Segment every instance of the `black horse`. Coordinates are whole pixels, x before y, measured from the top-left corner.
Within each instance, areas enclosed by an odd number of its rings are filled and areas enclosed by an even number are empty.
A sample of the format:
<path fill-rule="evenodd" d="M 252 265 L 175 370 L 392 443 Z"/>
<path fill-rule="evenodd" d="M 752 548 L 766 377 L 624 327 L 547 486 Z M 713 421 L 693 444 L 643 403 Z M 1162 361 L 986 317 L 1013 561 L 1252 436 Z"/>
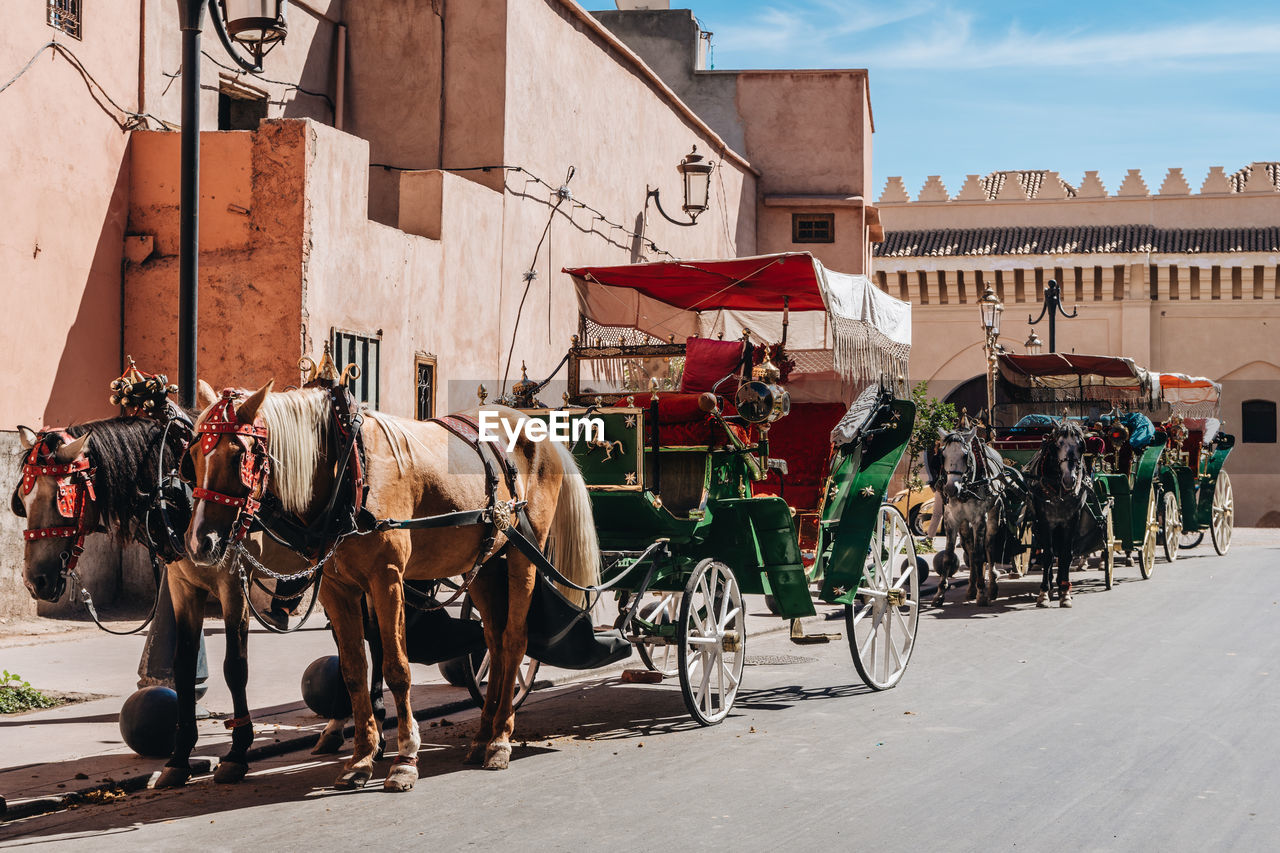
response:
<path fill-rule="evenodd" d="M 1102 531 L 1087 504 L 1093 492 L 1093 475 L 1086 456 L 1086 439 L 1082 428 L 1073 422 L 1062 420 L 1044 438 L 1040 449 L 1027 466 L 1027 478 L 1030 483 L 1034 539 L 1043 571 L 1042 584 L 1036 603 L 1040 607 L 1047 607 L 1051 589 L 1052 564 L 1056 560 L 1058 564 L 1057 586 L 1059 606 L 1072 607 L 1070 567 L 1073 557 L 1090 553 L 1105 545 Z"/>
<path fill-rule="evenodd" d="M 1004 464 L 1001 456 L 978 438 L 974 429 L 948 432 L 939 429 L 940 443 L 926 459 L 930 481 L 935 491 L 935 505 L 941 503 L 941 511 L 935 511 L 935 519 L 941 517 L 946 530 L 946 547 L 934 557 L 934 568 L 939 577 L 939 587 L 932 604 L 942 606 L 951 577 L 960 569 L 955 549 L 957 538 L 964 550 L 970 574 L 966 600 L 977 598 L 978 605 L 986 606 L 994 599 L 996 588 L 994 564 L 1010 561 L 1017 546 L 1016 532 L 1022 522 L 1027 504 L 1026 484 L 1020 472 Z"/>

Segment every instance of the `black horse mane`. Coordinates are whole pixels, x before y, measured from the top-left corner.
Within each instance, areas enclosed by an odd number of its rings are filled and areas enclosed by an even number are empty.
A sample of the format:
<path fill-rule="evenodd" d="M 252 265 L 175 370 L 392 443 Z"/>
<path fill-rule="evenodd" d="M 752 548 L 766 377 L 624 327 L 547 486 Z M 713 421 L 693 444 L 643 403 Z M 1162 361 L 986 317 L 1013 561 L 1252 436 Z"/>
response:
<path fill-rule="evenodd" d="M 142 496 L 154 493 L 157 487 L 164 424 L 151 418 L 133 417 L 116 417 L 69 426 L 66 430 L 74 439 L 91 432 L 88 449 L 88 458 L 95 471 L 93 480 L 100 525 L 119 540 L 132 539 L 129 522 L 134 516 Z M 181 427 L 176 425 L 169 429 L 163 458 L 166 471 L 176 470 L 183 450 Z M 62 440 L 56 440 L 55 447 L 62 444 Z"/>

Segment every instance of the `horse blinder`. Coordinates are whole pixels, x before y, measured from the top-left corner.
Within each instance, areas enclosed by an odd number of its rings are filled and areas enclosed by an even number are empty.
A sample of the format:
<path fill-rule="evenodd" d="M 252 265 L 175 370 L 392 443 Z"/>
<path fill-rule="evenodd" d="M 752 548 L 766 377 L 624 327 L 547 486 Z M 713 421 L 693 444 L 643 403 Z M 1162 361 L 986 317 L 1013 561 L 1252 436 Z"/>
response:
<path fill-rule="evenodd" d="M 21 518 L 26 518 L 26 509 L 21 497 L 21 483 L 14 490 L 11 499 L 11 509 L 14 515 Z"/>

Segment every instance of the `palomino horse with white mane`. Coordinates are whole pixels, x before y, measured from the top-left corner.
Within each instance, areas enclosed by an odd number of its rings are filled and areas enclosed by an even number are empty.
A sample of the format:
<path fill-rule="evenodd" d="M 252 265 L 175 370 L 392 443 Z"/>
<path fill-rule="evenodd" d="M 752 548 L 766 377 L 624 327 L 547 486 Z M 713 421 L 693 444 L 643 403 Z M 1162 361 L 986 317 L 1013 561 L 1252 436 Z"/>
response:
<path fill-rule="evenodd" d="M 410 704 L 410 675 L 405 636 L 404 580 L 438 580 L 463 575 L 481 616 L 492 665 L 481 724 L 465 760 L 494 770 L 508 767 L 514 723 L 513 689 L 527 641 L 527 617 L 537 570 L 525 554 L 508 546 L 510 528 L 518 523 L 540 549 L 553 539 L 559 569 L 569 581 L 584 586 L 598 582 L 600 557 L 586 487 L 572 457 L 563 443 L 534 441 L 522 434 L 511 455 L 474 440 L 474 412 L 435 421 L 416 421 L 370 411 L 357 420 L 337 411 L 333 389 L 307 388 L 274 393 L 270 382 L 239 404 L 230 392 L 200 415 L 190 453 L 197 499 L 187 534 L 187 551 L 199 565 L 218 564 L 239 550 L 238 537 L 259 510 L 261 501 L 303 526 L 326 527 L 325 511 L 354 468 L 367 486 L 359 530 L 340 531 L 331 543 L 319 594 L 336 633 L 344 682 L 351 696 L 356 731 L 354 754 L 335 783 L 339 787 L 363 786 L 372 776 L 378 732 L 371 708 L 362 633 L 361 598 L 367 596 L 380 626 L 386 683 L 394 695 L 398 726 L 398 754 L 383 786 L 386 791 L 406 791 L 416 783 L 419 734 Z M 525 416 L 510 408 L 488 407 L 513 426 Z M 429 518 L 439 522 L 410 529 L 385 521 Z"/>

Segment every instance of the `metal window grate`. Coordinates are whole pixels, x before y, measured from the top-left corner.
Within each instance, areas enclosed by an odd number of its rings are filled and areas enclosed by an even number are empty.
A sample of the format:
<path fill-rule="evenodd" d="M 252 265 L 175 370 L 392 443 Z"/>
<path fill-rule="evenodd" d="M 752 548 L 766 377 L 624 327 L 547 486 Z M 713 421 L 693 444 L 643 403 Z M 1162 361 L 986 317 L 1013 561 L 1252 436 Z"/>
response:
<path fill-rule="evenodd" d="M 436 357 L 419 355 L 416 360 L 416 416 L 418 420 L 425 420 L 435 416 L 436 375 Z"/>
<path fill-rule="evenodd" d="M 81 24 L 81 0 L 47 0 L 47 24 L 78 40 L 82 39 Z"/>
<path fill-rule="evenodd" d="M 371 336 L 349 331 L 334 329 L 332 333 L 334 361 L 340 371 L 350 364 L 358 365 L 361 375 L 350 383 L 351 390 L 357 399 L 377 409 L 380 404 L 380 389 L 379 384 L 381 331 Z"/>
<path fill-rule="evenodd" d="M 822 214 L 802 214 L 798 213 L 792 215 L 793 243 L 829 243 L 834 242 L 834 214 L 830 213 Z"/>

